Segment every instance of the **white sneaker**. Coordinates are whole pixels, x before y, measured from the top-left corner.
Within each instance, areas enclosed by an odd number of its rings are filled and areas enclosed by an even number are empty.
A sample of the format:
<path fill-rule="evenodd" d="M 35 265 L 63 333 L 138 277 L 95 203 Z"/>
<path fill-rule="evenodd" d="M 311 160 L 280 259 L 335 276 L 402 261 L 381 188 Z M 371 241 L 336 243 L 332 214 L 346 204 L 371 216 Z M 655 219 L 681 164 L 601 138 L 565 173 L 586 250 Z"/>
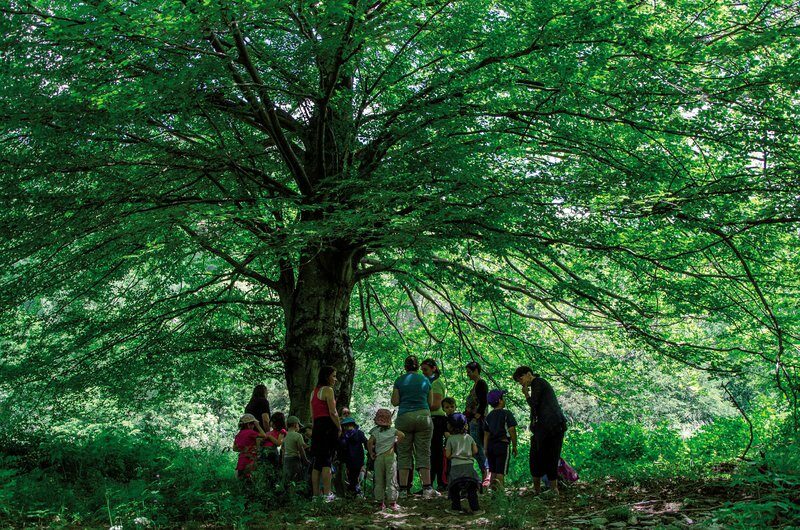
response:
<path fill-rule="evenodd" d="M 324 497 L 324 501 L 330 503 L 328 502 L 332 502 L 336 500 L 336 497 L 334 493 L 329 493 L 328 495 Z"/>
<path fill-rule="evenodd" d="M 427 499 L 436 498 L 441 496 L 441 493 L 432 488 L 428 488 L 424 490 L 422 495 L 423 499 Z"/>

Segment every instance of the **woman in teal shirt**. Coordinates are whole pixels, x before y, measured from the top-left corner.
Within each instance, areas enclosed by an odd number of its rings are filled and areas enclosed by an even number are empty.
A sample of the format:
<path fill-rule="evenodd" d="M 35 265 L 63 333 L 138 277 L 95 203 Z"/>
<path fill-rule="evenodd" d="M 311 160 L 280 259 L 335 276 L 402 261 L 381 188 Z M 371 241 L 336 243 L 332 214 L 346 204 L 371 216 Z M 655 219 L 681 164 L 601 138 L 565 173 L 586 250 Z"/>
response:
<path fill-rule="evenodd" d="M 398 443 L 398 467 L 400 471 L 400 496 L 409 495 L 412 462 L 416 462 L 417 467 L 423 487 L 423 498 L 438 496 L 438 492 L 432 489 L 430 471 L 431 451 L 431 440 L 433 429 L 430 407 L 433 400 L 430 380 L 419 372 L 419 362 L 416 356 L 410 356 L 405 359 L 404 365 L 406 372 L 395 381 L 391 400 L 392 405 L 399 406 L 398 416 L 395 422 L 396 429 L 404 433 L 405 437 Z"/>

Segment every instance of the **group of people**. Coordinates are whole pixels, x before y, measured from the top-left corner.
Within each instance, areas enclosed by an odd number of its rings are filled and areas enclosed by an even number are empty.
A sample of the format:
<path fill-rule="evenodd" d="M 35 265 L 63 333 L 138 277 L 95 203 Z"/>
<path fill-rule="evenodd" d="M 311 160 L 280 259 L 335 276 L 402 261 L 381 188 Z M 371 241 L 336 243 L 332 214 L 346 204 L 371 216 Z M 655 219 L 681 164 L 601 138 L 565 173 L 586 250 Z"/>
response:
<path fill-rule="evenodd" d="M 502 492 L 510 458 L 517 456 L 517 420 L 505 406 L 506 390 L 489 390 L 479 363 L 471 362 L 464 367 L 473 384 L 465 400 L 463 412 L 457 412 L 456 399 L 448 396 L 437 363 L 432 359 L 419 360 L 414 355 L 404 360 L 405 373 L 394 381 L 391 400 L 398 413 L 384 408 L 377 410 L 373 419 L 375 426 L 365 435 L 347 409 L 337 410 L 334 390 L 337 373 L 335 367 L 325 366 L 320 369 L 317 384 L 309 398 L 313 424 L 305 427 L 296 416 L 271 415 L 264 385 L 257 385 L 240 421 L 234 447 L 239 453 L 237 475 L 249 479 L 258 461 L 265 461 L 276 469 L 280 464 L 284 481 L 297 483 L 310 480 L 314 498 L 336 499 L 332 489 L 334 461 L 347 481 L 348 490 L 357 495 L 368 466 L 372 468 L 375 498 L 381 508 L 398 508 L 398 499 L 410 494 L 414 468 L 418 472 L 424 498 L 438 497 L 445 490 L 451 502 L 450 511 L 474 513 L 479 510 L 478 492 L 488 487 Z M 535 492 L 540 494 L 542 477 L 548 477 L 554 493 L 558 494 L 558 464 L 567 424 L 551 385 L 526 366 L 521 366 L 512 374 L 530 408 L 531 451 L 529 464 Z M 461 500 L 465 496 L 469 504 L 462 509 Z M 481 475 L 474 470 L 476 461 Z M 277 448 L 282 447 L 280 459 Z"/>

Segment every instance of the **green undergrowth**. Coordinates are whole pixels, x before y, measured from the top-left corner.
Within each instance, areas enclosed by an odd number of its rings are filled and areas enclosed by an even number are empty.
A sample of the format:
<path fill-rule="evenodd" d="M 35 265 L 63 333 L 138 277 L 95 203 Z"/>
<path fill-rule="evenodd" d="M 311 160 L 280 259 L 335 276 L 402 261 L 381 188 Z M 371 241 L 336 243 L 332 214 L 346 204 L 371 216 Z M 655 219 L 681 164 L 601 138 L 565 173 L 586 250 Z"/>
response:
<path fill-rule="evenodd" d="M 0 481 L 0 513 L 6 520 L 71 525 L 92 524 L 131 525 L 135 522 L 163 525 L 186 520 L 213 521 L 225 524 L 236 523 L 243 517 L 245 501 L 232 474 L 235 458 L 231 453 L 187 449 L 141 433 L 134 435 L 117 431 L 108 431 L 86 436 L 62 436 L 28 440 L 24 443 L 6 447 L 0 465 L 4 481 Z"/>
<path fill-rule="evenodd" d="M 592 481 L 609 477 L 627 483 L 691 476 L 703 477 L 719 474 L 719 469 L 729 469 L 735 465 L 747 444 L 749 437 L 747 424 L 738 418 L 720 420 L 702 427 L 689 437 L 684 437 L 677 431 L 664 426 L 649 429 L 630 423 L 604 423 L 584 428 L 572 428 L 566 433 L 562 455 L 578 472 L 582 480 Z M 530 476 L 528 466 L 529 444 L 526 436 L 521 436 L 519 456 L 511 461 L 508 482 L 514 484 L 527 481 Z"/>
<path fill-rule="evenodd" d="M 729 503 L 715 512 L 713 521 L 719 528 L 729 528 L 746 529 L 762 527 L 779 527 L 800 529 L 800 437 L 785 441 L 759 454 L 758 459 L 739 467 L 733 475 L 730 485 L 748 490 L 753 498 L 748 500 Z"/>
<path fill-rule="evenodd" d="M 61 527 L 88 526 L 123 527 L 209 525 L 244 527 L 263 519 L 263 513 L 269 513 L 272 521 L 289 526 L 294 521 L 331 517 L 336 518 L 341 506 L 312 503 L 299 496 L 282 491 L 275 477 L 259 477 L 247 493 L 233 476 L 236 454 L 226 450 L 187 448 L 147 433 L 118 430 L 88 429 L 80 434 L 60 434 L 2 441 L 0 445 L 0 521 L 9 526 L 38 526 Z M 727 420 L 708 425 L 687 439 L 666 428 L 649 430 L 624 424 L 601 424 L 585 430 L 571 429 L 565 442 L 564 455 L 581 475 L 582 482 L 599 482 L 611 476 L 620 487 L 650 481 L 681 479 L 701 480 L 705 477 L 723 477 L 733 487 L 752 489 L 752 500 L 726 504 L 714 513 L 714 522 L 721 527 L 786 524 L 800 517 L 800 445 L 790 437 L 752 449 L 753 462 L 733 465 L 747 440 L 746 426 Z M 510 504 L 498 512 L 507 528 L 523 528 L 536 505 L 510 506 L 518 500 L 499 500 L 497 505 Z M 527 444 L 522 445 L 509 473 L 509 484 L 519 486 L 529 482 Z"/>

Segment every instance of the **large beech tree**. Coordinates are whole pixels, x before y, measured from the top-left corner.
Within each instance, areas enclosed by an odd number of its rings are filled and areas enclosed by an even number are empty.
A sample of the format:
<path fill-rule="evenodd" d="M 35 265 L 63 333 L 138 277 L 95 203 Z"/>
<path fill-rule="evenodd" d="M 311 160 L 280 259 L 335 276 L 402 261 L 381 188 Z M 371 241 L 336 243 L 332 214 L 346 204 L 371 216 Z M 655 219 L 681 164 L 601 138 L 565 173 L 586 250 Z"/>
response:
<path fill-rule="evenodd" d="M 339 402 L 349 403 L 355 364 L 349 331 L 385 311 L 379 298 L 388 288 L 403 294 L 423 327 L 434 310 L 443 315 L 468 353 L 481 357 L 475 333 L 536 343 L 535 330 L 608 333 L 660 355 L 726 377 L 766 369 L 788 404 L 797 405 L 798 182 L 798 13 L 794 2 L 463 0 L 298 0 L 11 0 L 0 7 L 3 35 L 0 157 L 2 161 L 2 298 L 7 355 L 2 366 L 7 382 L 57 381 L 63 389 L 111 388 L 122 378 L 159 386 L 182 377 L 190 388 L 207 366 L 234 366 L 243 359 L 285 375 L 293 412 L 308 418 L 308 397 L 321 364 L 335 364 L 340 374 Z"/>

